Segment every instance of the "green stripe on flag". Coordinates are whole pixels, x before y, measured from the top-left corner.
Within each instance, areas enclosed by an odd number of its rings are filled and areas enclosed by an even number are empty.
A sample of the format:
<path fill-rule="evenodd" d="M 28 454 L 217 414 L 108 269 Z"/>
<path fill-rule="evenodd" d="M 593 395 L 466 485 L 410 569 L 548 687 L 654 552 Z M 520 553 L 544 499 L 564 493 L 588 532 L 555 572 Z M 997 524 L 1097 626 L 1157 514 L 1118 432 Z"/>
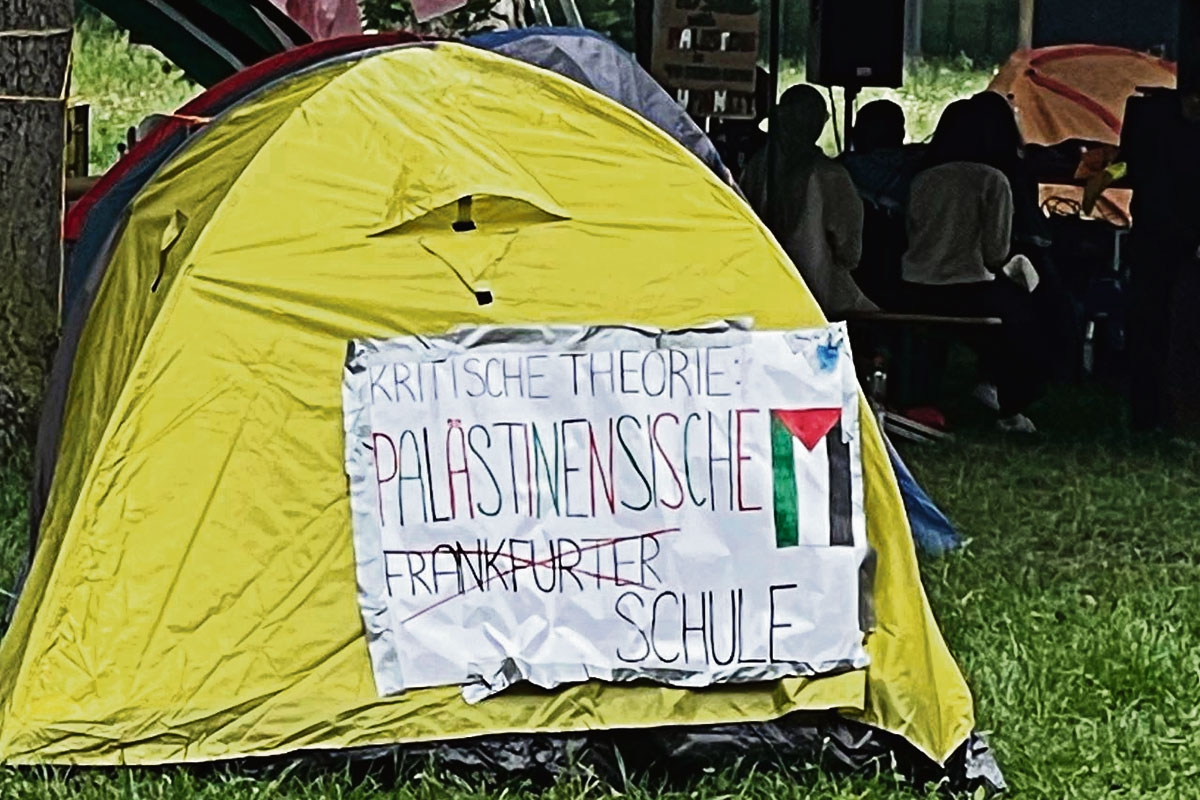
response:
<path fill-rule="evenodd" d="M 779 419 L 772 415 L 771 423 L 775 534 L 777 547 L 792 547 L 799 545 L 798 526 L 798 503 L 794 457 L 794 440 L 790 431 Z"/>

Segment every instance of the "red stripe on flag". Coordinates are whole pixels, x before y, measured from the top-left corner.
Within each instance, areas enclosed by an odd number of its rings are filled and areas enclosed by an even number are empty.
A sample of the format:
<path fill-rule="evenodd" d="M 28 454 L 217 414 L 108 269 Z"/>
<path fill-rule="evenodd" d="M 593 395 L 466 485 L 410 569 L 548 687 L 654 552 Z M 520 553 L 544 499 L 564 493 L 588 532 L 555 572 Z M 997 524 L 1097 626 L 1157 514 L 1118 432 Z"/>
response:
<path fill-rule="evenodd" d="M 772 414 L 784 425 L 791 434 L 802 442 L 809 451 L 813 450 L 838 423 L 841 417 L 841 408 L 828 409 L 782 410 L 772 410 Z"/>

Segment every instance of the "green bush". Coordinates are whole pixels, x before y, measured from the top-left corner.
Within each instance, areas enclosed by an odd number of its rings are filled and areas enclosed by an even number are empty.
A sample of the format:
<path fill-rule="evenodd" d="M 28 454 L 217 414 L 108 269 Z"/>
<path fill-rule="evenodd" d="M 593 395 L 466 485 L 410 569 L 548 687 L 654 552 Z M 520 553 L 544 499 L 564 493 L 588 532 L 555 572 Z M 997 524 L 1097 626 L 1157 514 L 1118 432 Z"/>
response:
<path fill-rule="evenodd" d="M 148 114 L 172 112 L 199 92 L 201 87 L 191 83 L 178 68 L 173 68 L 158 52 L 147 46 L 130 44 L 128 34 L 96 12 L 76 20 L 73 54 L 70 104 L 90 104 L 92 129 L 90 160 L 93 174 L 106 170 L 119 156 L 118 146 L 124 142 L 128 128 L 139 124 Z"/>

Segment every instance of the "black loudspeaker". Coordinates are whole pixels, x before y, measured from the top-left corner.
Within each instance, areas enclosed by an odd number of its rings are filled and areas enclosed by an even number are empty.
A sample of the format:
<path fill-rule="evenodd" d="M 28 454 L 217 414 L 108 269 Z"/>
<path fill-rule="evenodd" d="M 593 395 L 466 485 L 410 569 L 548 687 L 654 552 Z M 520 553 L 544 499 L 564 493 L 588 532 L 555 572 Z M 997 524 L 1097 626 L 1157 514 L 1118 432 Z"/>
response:
<path fill-rule="evenodd" d="M 809 83 L 827 86 L 872 87 L 901 87 L 903 79 L 905 0 L 810 0 L 810 22 L 806 77 Z"/>
<path fill-rule="evenodd" d="M 1178 50 L 1178 67 L 1177 88 L 1185 95 L 1200 93 L 1200 0 L 1180 0 L 1179 15 Z"/>

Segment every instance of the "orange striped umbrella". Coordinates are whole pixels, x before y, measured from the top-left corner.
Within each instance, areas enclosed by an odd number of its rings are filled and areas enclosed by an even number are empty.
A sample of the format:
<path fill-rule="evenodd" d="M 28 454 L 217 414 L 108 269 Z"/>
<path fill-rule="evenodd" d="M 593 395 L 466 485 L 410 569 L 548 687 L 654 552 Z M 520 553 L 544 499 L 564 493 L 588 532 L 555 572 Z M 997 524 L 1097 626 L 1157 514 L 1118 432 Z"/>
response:
<path fill-rule="evenodd" d="M 1140 87 L 1175 87 L 1176 67 L 1172 62 L 1123 48 L 1093 45 L 1067 45 L 1016 52 L 1000 70 L 988 88 L 1007 96 L 1017 112 L 1022 133 L 1027 143 L 1053 145 L 1069 139 L 1079 139 L 1115 144 L 1119 141 L 1126 101 Z"/>

